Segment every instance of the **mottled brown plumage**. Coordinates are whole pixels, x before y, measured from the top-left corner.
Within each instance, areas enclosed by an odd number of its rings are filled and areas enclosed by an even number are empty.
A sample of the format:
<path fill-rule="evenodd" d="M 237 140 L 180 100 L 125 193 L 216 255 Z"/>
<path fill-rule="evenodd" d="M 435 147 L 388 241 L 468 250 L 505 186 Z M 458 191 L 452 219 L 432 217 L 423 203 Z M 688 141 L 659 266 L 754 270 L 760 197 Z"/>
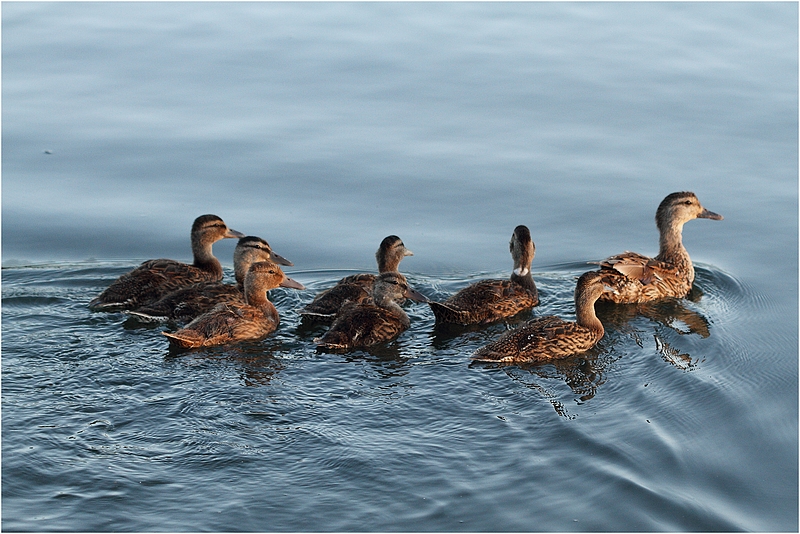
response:
<path fill-rule="evenodd" d="M 374 284 L 371 298 L 359 303 L 348 302 L 341 308 L 329 330 L 322 337 L 313 339 L 320 349 L 345 350 L 362 347 L 366 347 L 394 339 L 410 326 L 410 320 L 397 301 L 407 298 L 425 302 L 425 297 L 409 287 L 404 276 L 396 272 L 385 272 L 378 276 Z"/>
<path fill-rule="evenodd" d="M 530 271 L 531 263 L 535 254 L 535 247 L 527 227 L 520 225 L 515 228 L 509 246 L 514 263 L 512 274 L 509 280 L 483 280 L 464 288 L 443 302 L 428 302 L 438 323 L 451 323 L 464 325 L 493 322 L 514 315 L 539 304 L 538 292 Z"/>
<path fill-rule="evenodd" d="M 196 318 L 184 327 L 173 333 L 162 332 L 169 340 L 171 346 L 184 349 L 216 346 L 241 341 L 257 340 L 275 331 L 279 323 L 279 315 L 277 310 L 267 297 L 267 291 L 280 286 L 304 289 L 301 284 L 285 276 L 278 265 L 270 261 L 261 261 L 253 264 L 246 275 L 244 285 L 246 303 L 220 303 L 208 312 Z"/>
<path fill-rule="evenodd" d="M 615 293 L 604 293 L 600 299 L 617 303 L 640 303 L 667 297 L 684 298 L 691 290 L 695 275 L 692 262 L 682 242 L 682 230 L 685 223 L 696 218 L 705 218 L 715 220 L 722 220 L 723 216 L 709 211 L 702 206 L 693 192 L 678 192 L 668 195 L 659 205 L 656 215 L 656 223 L 660 233 L 659 246 L 659 253 L 654 259 L 632 252 L 626 252 L 609 258 L 600 262 L 601 270 L 606 276 L 609 285 L 615 289 Z"/>
<path fill-rule="evenodd" d="M 377 275 L 364 273 L 347 276 L 342 279 L 334 286 L 322 292 L 300 312 L 301 316 L 321 322 L 330 322 L 346 301 L 357 303 L 370 298 Z M 401 260 L 406 256 L 413 256 L 412 252 L 406 248 L 401 239 L 393 234 L 383 239 L 376 253 L 379 274 L 386 272 L 397 272 Z"/>
<path fill-rule="evenodd" d="M 146 261 L 132 271 L 121 276 L 104 291 L 89 303 L 90 308 L 97 311 L 107 311 L 127 309 L 134 309 L 153 302 L 170 292 L 192 284 L 208 281 L 218 281 L 222 279 L 223 273 L 221 264 L 213 255 L 212 246 L 216 241 L 226 238 L 242 238 L 244 234 L 228 228 L 222 219 L 214 215 L 202 215 L 194 221 L 191 232 L 191 241 L 194 260 L 192 265 L 168 259 L 157 259 Z"/>
<path fill-rule="evenodd" d="M 204 282 L 181 288 L 166 295 L 151 304 L 139 308 L 128 313 L 142 321 L 171 321 L 187 322 L 210 310 L 216 305 L 223 302 L 245 303 L 243 290 L 244 278 L 251 265 L 257 262 L 269 260 L 281 265 L 292 266 L 291 262 L 274 252 L 266 241 L 256 236 L 247 236 L 240 239 L 235 249 L 233 261 L 236 284 L 225 284 L 221 282 Z"/>
<path fill-rule="evenodd" d="M 477 350 L 471 358 L 479 361 L 502 362 L 528 362 L 563 358 L 586 351 L 594 347 L 604 334 L 604 327 L 595 314 L 594 303 L 604 293 L 612 289 L 605 284 L 604 276 L 596 271 L 583 274 L 578 280 L 575 291 L 575 301 L 577 322 L 566 321 L 556 316 L 549 316 L 532 319 L 518 329 L 507 331 L 497 340 Z"/>

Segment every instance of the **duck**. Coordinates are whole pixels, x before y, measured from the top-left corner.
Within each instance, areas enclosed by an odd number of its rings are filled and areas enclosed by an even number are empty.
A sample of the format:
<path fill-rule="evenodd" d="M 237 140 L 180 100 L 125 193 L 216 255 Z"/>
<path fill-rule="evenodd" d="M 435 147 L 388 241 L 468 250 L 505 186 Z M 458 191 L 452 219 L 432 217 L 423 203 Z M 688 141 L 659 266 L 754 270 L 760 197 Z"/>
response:
<path fill-rule="evenodd" d="M 251 265 L 259 261 L 269 260 L 284 266 L 293 266 L 292 262 L 274 252 L 267 241 L 257 236 L 246 236 L 239 239 L 233 257 L 235 284 L 226 284 L 217 281 L 202 282 L 178 289 L 149 304 L 126 313 L 143 322 L 154 322 L 173 321 L 185 323 L 206 312 L 222 301 L 244 303 L 244 279 Z"/>
<path fill-rule="evenodd" d="M 579 276 L 574 295 L 577 322 L 567 321 L 556 316 L 546 316 L 532 319 L 519 328 L 505 332 L 499 339 L 478 349 L 472 356 L 472 360 L 486 362 L 518 363 L 544 361 L 564 358 L 587 351 L 595 346 L 604 335 L 604 326 L 596 315 L 594 305 L 600 296 L 614 289 L 607 284 L 603 273 L 591 271 Z"/>
<path fill-rule="evenodd" d="M 302 284 L 286 276 L 277 264 L 271 261 L 261 261 L 252 264 L 244 278 L 245 303 L 227 302 L 219 303 L 209 311 L 197 317 L 184 327 L 174 332 L 162 332 L 168 339 L 171 347 L 185 349 L 217 346 L 237 342 L 258 340 L 277 330 L 280 320 L 278 311 L 267 297 L 267 291 L 279 287 L 306 289 Z"/>
<path fill-rule="evenodd" d="M 684 223 L 697 218 L 723 220 L 723 216 L 710 211 L 702 206 L 694 192 L 676 192 L 666 196 L 657 209 L 655 220 L 660 235 L 658 256 L 652 258 L 633 252 L 625 252 L 598 262 L 609 284 L 616 291 L 605 293 L 600 297 L 601 301 L 620 303 L 642 303 L 668 297 L 684 298 L 690 291 L 695 277 L 693 264 L 682 242 L 682 232 Z"/>
<path fill-rule="evenodd" d="M 330 323 L 345 302 L 363 302 L 371 297 L 373 286 L 378 276 L 370 273 L 362 273 L 348 276 L 343 278 L 332 287 L 318 294 L 311 303 L 305 306 L 300 313 L 301 317 L 323 323 Z M 407 256 L 413 256 L 413 252 L 406 247 L 401 239 L 395 235 L 390 235 L 383 239 L 376 253 L 379 274 L 386 272 L 397 272 L 402 259 Z"/>
<path fill-rule="evenodd" d="M 146 261 L 135 269 L 121 276 L 99 295 L 89 302 L 89 308 L 96 311 L 132 310 L 153 302 L 174 290 L 200 282 L 221 280 L 223 276 L 222 267 L 218 259 L 213 256 L 212 245 L 220 239 L 245 237 L 243 233 L 230 229 L 219 216 L 208 214 L 196 218 L 191 228 L 191 244 L 194 260 L 192 264 L 184 263 L 169 259 L 155 259 Z"/>
<path fill-rule="evenodd" d="M 424 296 L 409 286 L 405 276 L 397 272 L 390 271 L 378 275 L 373 285 L 372 295 L 369 299 L 358 302 L 348 301 L 341 307 L 328 331 L 322 336 L 313 340 L 319 350 L 347 350 L 367 347 L 394 339 L 410 327 L 410 319 L 398 302 L 409 298 L 423 303 L 427 300 Z"/>
<path fill-rule="evenodd" d="M 465 287 L 443 302 L 429 302 L 438 325 L 445 323 L 467 325 L 481 323 L 488 323 L 512 316 L 539 305 L 538 291 L 531 274 L 531 263 L 535 254 L 535 248 L 529 229 L 522 224 L 514 229 L 509 246 L 510 252 L 513 259 L 513 269 L 510 279 L 497 279 L 483 280 Z"/>

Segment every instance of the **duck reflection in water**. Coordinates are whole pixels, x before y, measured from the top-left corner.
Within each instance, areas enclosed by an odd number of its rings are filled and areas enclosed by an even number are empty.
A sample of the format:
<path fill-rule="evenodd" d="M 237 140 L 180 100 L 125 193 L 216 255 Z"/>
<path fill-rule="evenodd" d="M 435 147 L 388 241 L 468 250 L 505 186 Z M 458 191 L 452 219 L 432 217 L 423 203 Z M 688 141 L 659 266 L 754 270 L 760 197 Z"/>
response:
<path fill-rule="evenodd" d="M 621 357 L 612 350 L 605 349 L 603 341 L 589 351 L 562 359 L 543 362 L 513 363 L 500 363 L 488 364 L 481 362 L 472 362 L 470 366 L 500 370 L 515 382 L 543 397 L 550 403 L 558 415 L 572 420 L 577 416 L 571 413 L 564 401 L 564 394 L 559 392 L 559 384 L 563 382 L 569 389 L 574 402 L 579 405 L 589 402 L 597 393 L 600 387 L 605 384 L 613 364 Z"/>

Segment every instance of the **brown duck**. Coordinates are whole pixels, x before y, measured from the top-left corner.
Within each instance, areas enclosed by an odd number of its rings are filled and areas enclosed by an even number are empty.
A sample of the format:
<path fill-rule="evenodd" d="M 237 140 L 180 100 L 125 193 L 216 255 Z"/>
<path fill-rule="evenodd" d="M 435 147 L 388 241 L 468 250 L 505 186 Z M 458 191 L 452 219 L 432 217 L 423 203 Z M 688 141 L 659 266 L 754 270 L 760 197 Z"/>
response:
<path fill-rule="evenodd" d="M 301 316 L 321 322 L 329 322 L 333 320 L 339 310 L 346 301 L 358 303 L 370 298 L 377 275 L 364 273 L 352 275 L 342 279 L 334 286 L 320 293 L 300 312 Z M 383 239 L 376 253 L 376 257 L 379 273 L 390 272 L 397 272 L 400 262 L 404 257 L 413 255 L 412 251 L 406 248 L 401 239 L 395 235 L 390 235 Z"/>
<path fill-rule="evenodd" d="M 659 253 L 654 259 L 632 252 L 626 252 L 609 258 L 600 262 L 601 270 L 606 276 L 608 284 L 616 290 L 612 293 L 606 293 L 601 296 L 601 300 L 619 303 L 641 303 L 665 297 L 685 297 L 691 289 L 695 274 L 692 262 L 682 242 L 682 230 L 685 223 L 696 218 L 723 220 L 722 216 L 706 209 L 702 206 L 693 192 L 676 192 L 667 196 L 658 207 L 655 219 L 660 234 L 659 245 Z"/>
<path fill-rule="evenodd" d="M 398 302 L 408 298 L 423 302 L 427 300 L 424 296 L 408 286 L 406 278 L 398 272 L 385 272 L 378 276 L 373 286 L 372 297 L 359 303 L 348 302 L 341 308 L 329 330 L 322 337 L 313 339 L 320 349 L 344 350 L 370 346 L 394 339 L 410 326 L 410 320 Z"/>
<path fill-rule="evenodd" d="M 146 261 L 132 271 L 121 276 L 104 291 L 89 303 L 90 308 L 97 311 L 107 311 L 129 309 L 134 309 L 153 302 L 170 292 L 182 287 L 201 282 L 221 280 L 223 275 L 222 265 L 213 255 L 212 246 L 216 241 L 226 238 L 242 238 L 244 234 L 228 228 L 222 219 L 215 215 L 202 215 L 194 221 L 191 232 L 191 243 L 194 260 L 192 265 L 168 259 L 157 259 Z"/>
<path fill-rule="evenodd" d="M 278 265 L 292 266 L 293 263 L 274 252 L 264 239 L 254 236 L 246 236 L 239 240 L 234 251 L 233 261 L 236 284 L 225 284 L 221 282 L 204 282 L 181 288 L 166 295 L 153 303 L 128 312 L 141 321 L 171 321 L 187 322 L 208 311 L 221 302 L 245 303 L 243 290 L 245 276 L 251 265 L 260 261 L 272 261 Z"/>
<path fill-rule="evenodd" d="M 512 316 L 524 310 L 529 309 L 539 304 L 538 292 L 532 277 L 530 269 L 535 253 L 535 248 L 528 227 L 522 225 L 515 227 L 509 246 L 514 265 L 510 280 L 482 280 L 463 289 L 443 302 L 428 302 L 438 323 L 452 323 L 466 325 L 478 323 L 488 323 Z"/>
<path fill-rule="evenodd" d="M 563 358 L 586 351 L 594 347 L 604 334 L 604 327 L 595 314 L 594 305 L 597 299 L 604 293 L 612 290 L 605 282 L 603 274 L 596 272 L 585 273 L 578 279 L 574 296 L 577 322 L 566 321 L 556 316 L 548 316 L 532 319 L 518 329 L 507 331 L 497 340 L 477 350 L 472 357 L 472 360 L 494 362 L 529 362 Z"/>
<path fill-rule="evenodd" d="M 169 340 L 171 346 L 184 349 L 216 346 L 234 342 L 256 340 L 262 338 L 275 331 L 279 324 L 279 315 L 277 310 L 267 297 L 267 291 L 280 286 L 300 289 L 304 289 L 303 285 L 287 277 L 277 265 L 271 261 L 263 261 L 252 264 L 244 280 L 245 303 L 220 303 L 208 312 L 196 318 L 184 327 L 173 333 L 162 332 Z"/>

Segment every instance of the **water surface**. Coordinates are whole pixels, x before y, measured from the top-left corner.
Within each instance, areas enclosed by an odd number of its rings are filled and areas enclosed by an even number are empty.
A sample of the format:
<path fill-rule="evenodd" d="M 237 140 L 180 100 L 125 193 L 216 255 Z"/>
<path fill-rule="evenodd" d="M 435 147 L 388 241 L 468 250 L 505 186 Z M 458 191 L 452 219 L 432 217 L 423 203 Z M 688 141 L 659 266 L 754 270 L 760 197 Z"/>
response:
<path fill-rule="evenodd" d="M 32 3 L 3 3 L 2 314 L 3 530 L 126 531 L 251 530 L 459 531 L 798 530 L 797 283 L 798 5 L 794 3 Z M 309 289 L 271 291 L 282 318 L 280 330 L 261 342 L 179 354 L 169 352 L 160 326 L 142 326 L 120 313 L 90 313 L 85 304 L 118 276 L 149 257 L 190 258 L 188 227 L 202 213 L 218 213 L 236 230 L 262 237 L 296 265 L 286 271 Z M 298 309 L 347 273 L 375 270 L 374 252 L 384 236 L 397 233 L 415 254 L 400 265 L 416 289 L 438 301 L 477 279 L 509 276 L 508 238 L 517 224 L 529 225 L 537 248 L 533 269 L 543 304 L 532 312 L 485 328 L 438 329 L 426 305 L 406 305 L 413 326 L 393 343 L 347 354 L 317 354 L 311 339 L 325 330 L 300 323 Z M 655 208 L 666 193 L 690 189 L 724 221 L 695 220 L 685 226 L 684 241 L 697 267 L 696 287 L 690 297 L 644 306 L 597 306 L 607 334 L 595 350 L 551 365 L 501 367 L 469 364 L 471 352 L 533 315 L 556 314 L 573 319 L 572 290 L 588 262 L 625 250 L 656 254 Z M 231 279 L 232 239 L 213 247 Z"/>

